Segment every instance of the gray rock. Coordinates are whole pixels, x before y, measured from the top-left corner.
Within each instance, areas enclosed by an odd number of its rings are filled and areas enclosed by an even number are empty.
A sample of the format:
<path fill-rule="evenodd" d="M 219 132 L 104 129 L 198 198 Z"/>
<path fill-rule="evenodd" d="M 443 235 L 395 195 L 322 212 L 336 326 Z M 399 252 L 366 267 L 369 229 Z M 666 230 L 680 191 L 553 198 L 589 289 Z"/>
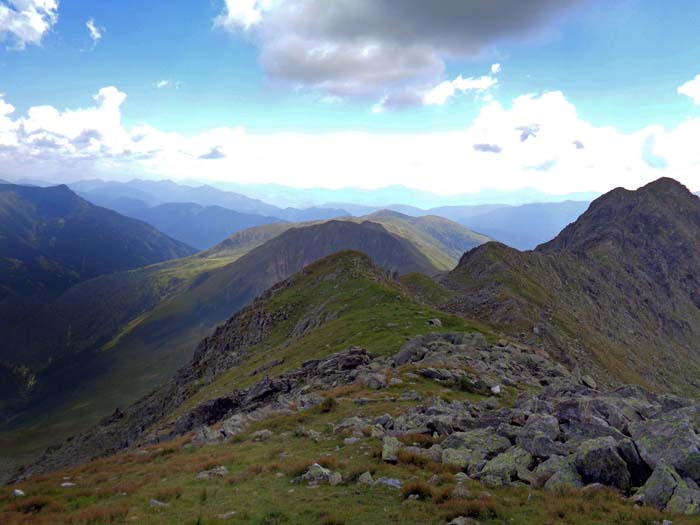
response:
<path fill-rule="evenodd" d="M 378 479 L 374 482 L 374 486 L 384 486 L 395 489 L 401 489 L 402 485 L 401 480 L 392 478 L 387 478 L 383 477 Z"/>
<path fill-rule="evenodd" d="M 538 484 L 544 484 L 545 490 L 552 491 L 563 487 L 568 488 L 580 488 L 584 486 L 583 481 L 573 465 L 573 458 L 567 458 L 560 456 L 552 456 L 535 469 L 534 474 Z"/>
<path fill-rule="evenodd" d="M 335 486 L 340 485 L 343 481 L 342 474 L 339 472 L 335 472 L 335 471 L 330 473 L 328 477 L 328 482 L 331 486 Z"/>
<path fill-rule="evenodd" d="M 616 440 L 611 437 L 605 437 L 584 441 L 576 454 L 575 463 L 576 468 L 586 483 L 598 483 L 619 488 L 624 491 L 629 490 L 631 483 L 630 475 L 626 464 L 618 452 Z"/>
<path fill-rule="evenodd" d="M 20 489 L 14 489 L 13 492 L 13 497 L 17 498 L 26 496 L 25 495 L 25 492 Z"/>
<path fill-rule="evenodd" d="M 229 474 L 228 469 L 224 466 L 220 466 L 198 473 L 196 477 L 197 480 L 202 480 L 216 478 L 220 478 L 225 476 Z"/>
<path fill-rule="evenodd" d="M 586 386 L 592 389 L 597 389 L 597 383 L 592 377 L 588 375 L 585 375 L 581 377 L 581 382 Z"/>
<path fill-rule="evenodd" d="M 400 441 L 396 438 L 389 436 L 383 438 L 382 453 L 382 460 L 386 462 L 392 463 L 396 463 L 398 460 L 398 453 L 402 445 Z"/>
<path fill-rule="evenodd" d="M 372 485 L 374 482 L 371 472 L 367 471 L 360 475 L 358 479 L 358 484 L 368 485 Z"/>
<path fill-rule="evenodd" d="M 492 428 L 485 428 L 464 432 L 458 432 L 451 435 L 443 441 L 442 445 L 443 449 L 466 449 L 477 453 L 485 459 L 489 459 L 494 456 L 506 450 L 511 446 L 511 442 L 506 438 L 497 434 Z"/>
<path fill-rule="evenodd" d="M 696 481 L 700 481 L 700 438 L 695 431 L 695 425 L 688 410 L 681 408 L 649 421 L 634 423 L 630 425 L 629 429 L 641 457 L 653 470 L 663 462 L 673 467 L 682 476 L 686 476 Z"/>
<path fill-rule="evenodd" d="M 450 521 L 448 525 L 480 525 L 480 522 L 472 518 L 463 516 L 458 516 L 460 517 L 455 518 L 451 521 Z"/>
<path fill-rule="evenodd" d="M 681 477 L 672 466 L 663 463 L 658 465 L 644 485 L 637 492 L 634 497 L 634 500 L 656 508 L 660 510 L 664 509 L 677 489 L 680 487 L 685 488 L 687 486 Z"/>
<path fill-rule="evenodd" d="M 369 373 L 364 373 L 358 376 L 358 381 L 366 388 L 377 390 L 383 389 L 387 387 L 386 375 L 381 373 L 371 373 L 367 372 Z"/>
<path fill-rule="evenodd" d="M 478 452 L 466 449 L 455 449 L 450 448 L 442 450 L 441 458 L 441 462 L 450 465 L 455 465 L 462 469 L 465 469 L 474 464 L 479 462 L 484 459 L 484 456 Z"/>
<path fill-rule="evenodd" d="M 156 499 L 151 499 L 149 502 L 149 507 L 156 509 L 163 508 L 165 508 L 169 506 L 169 504 L 160 501 Z"/>
<path fill-rule="evenodd" d="M 265 441 L 269 440 L 272 436 L 273 434 L 270 430 L 264 429 L 255 432 L 251 434 L 251 440 L 257 442 Z"/>
<path fill-rule="evenodd" d="M 419 401 L 421 398 L 420 394 L 414 390 L 410 390 L 402 393 L 399 398 L 400 401 Z"/>
<path fill-rule="evenodd" d="M 361 441 L 361 439 L 357 437 L 348 437 L 350 438 L 345 438 L 343 441 L 344 445 L 353 445 Z"/>
<path fill-rule="evenodd" d="M 535 481 L 529 469 L 533 462 L 532 456 L 526 451 L 518 447 L 513 447 L 489 460 L 485 465 L 479 474 L 481 480 L 490 486 L 495 487 L 509 484 L 513 481 L 519 479 L 523 481 Z"/>

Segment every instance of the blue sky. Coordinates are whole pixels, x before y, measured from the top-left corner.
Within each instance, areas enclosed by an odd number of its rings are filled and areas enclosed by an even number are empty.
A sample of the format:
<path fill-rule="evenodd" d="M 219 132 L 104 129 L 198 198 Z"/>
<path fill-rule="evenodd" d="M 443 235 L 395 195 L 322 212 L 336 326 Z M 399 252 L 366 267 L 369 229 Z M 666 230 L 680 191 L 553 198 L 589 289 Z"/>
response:
<path fill-rule="evenodd" d="M 33 169 L 57 180 L 102 176 L 106 178 L 137 176 L 280 183 L 296 186 L 380 186 L 399 183 L 439 191 L 535 186 L 552 192 L 606 190 L 609 185 L 633 186 L 665 173 L 692 185 L 700 160 L 691 151 L 690 139 L 700 118 L 700 81 L 692 83 L 700 71 L 700 4 L 691 1 L 657 2 L 646 0 L 533 0 L 525 13 L 515 0 L 444 0 L 444 18 L 416 0 L 338 0 L 339 10 L 320 0 L 211 0 L 199 2 L 148 1 L 0 0 L 0 102 L 13 109 L 0 119 L 0 173 L 37 177 Z M 45 27 L 21 28 L 27 8 L 45 18 Z M 31 116 L 30 107 L 51 106 L 58 114 Z M 516 140 L 522 125 L 539 129 L 526 141 Z M 92 97 L 107 87 L 117 107 Z M 88 20 L 101 37 L 92 40 Z M 81 136 L 94 136 L 95 140 L 75 140 Z"/>

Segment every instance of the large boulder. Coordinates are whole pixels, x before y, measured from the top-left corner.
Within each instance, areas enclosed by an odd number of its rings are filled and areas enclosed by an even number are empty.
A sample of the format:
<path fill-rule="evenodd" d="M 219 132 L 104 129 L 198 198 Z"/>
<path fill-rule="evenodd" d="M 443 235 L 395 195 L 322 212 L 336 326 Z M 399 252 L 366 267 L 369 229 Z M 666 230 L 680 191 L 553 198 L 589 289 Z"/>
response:
<path fill-rule="evenodd" d="M 615 439 L 610 436 L 583 441 L 576 454 L 575 461 L 576 468 L 586 483 L 598 483 L 619 488 L 624 491 L 629 490 L 631 486 L 631 478 L 627 465 L 620 455 Z"/>
<path fill-rule="evenodd" d="M 534 475 L 529 470 L 533 463 L 533 458 L 528 452 L 518 447 L 511 447 L 511 448 L 487 462 L 479 474 L 480 479 L 486 484 L 490 486 L 496 486 L 507 485 L 514 481 L 519 480 L 531 483 L 535 481 Z"/>
<path fill-rule="evenodd" d="M 485 459 L 489 459 L 511 447 L 511 442 L 506 438 L 497 434 L 492 428 L 485 428 L 464 432 L 456 432 L 443 441 L 442 445 L 443 449 L 466 449 L 476 453 Z"/>
<path fill-rule="evenodd" d="M 696 414 L 685 408 L 681 408 L 670 412 L 660 417 L 643 422 L 638 422 L 630 425 L 630 432 L 641 457 L 651 468 L 656 469 L 662 462 L 674 467 L 681 476 L 690 478 L 696 481 L 700 481 L 700 438 L 695 431 L 696 425 L 694 419 Z"/>
<path fill-rule="evenodd" d="M 573 458 L 568 458 L 561 456 L 552 456 L 536 468 L 534 473 L 538 483 L 543 485 L 546 491 L 551 491 L 563 488 L 579 488 L 583 487 L 583 481 L 580 475 L 573 466 Z"/>
<path fill-rule="evenodd" d="M 687 485 L 681 477 L 673 467 L 664 463 L 660 463 L 644 485 L 637 492 L 634 497 L 635 501 L 654 507 L 660 510 L 665 509 L 668 503 L 678 488 L 687 488 Z"/>

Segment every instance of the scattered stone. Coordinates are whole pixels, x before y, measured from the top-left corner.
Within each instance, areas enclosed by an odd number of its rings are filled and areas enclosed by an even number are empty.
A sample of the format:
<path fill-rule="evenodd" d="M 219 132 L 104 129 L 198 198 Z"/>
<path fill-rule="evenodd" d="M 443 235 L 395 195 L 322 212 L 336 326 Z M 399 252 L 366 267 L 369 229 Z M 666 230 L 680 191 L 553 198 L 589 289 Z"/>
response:
<path fill-rule="evenodd" d="M 358 484 L 368 485 L 372 485 L 374 482 L 371 472 L 367 471 L 360 475 L 358 479 Z"/>
<path fill-rule="evenodd" d="M 495 385 L 490 388 L 491 393 L 495 395 L 500 395 L 501 393 L 501 386 L 499 385 Z"/>
<path fill-rule="evenodd" d="M 26 496 L 25 495 L 25 492 L 20 489 L 14 489 L 13 492 L 13 497 L 17 498 Z"/>
<path fill-rule="evenodd" d="M 196 477 L 197 480 L 203 480 L 215 478 L 220 478 L 228 475 L 229 473 L 228 469 L 224 466 L 219 466 L 214 468 L 198 473 Z"/>
<path fill-rule="evenodd" d="M 219 520 L 227 520 L 231 519 L 235 517 L 237 513 L 237 511 L 230 511 L 230 512 L 219 514 L 214 517 Z"/>
<path fill-rule="evenodd" d="M 396 489 L 401 489 L 402 485 L 401 480 L 390 478 L 385 478 L 383 477 L 378 479 L 374 482 L 374 486 L 384 486 Z"/>
<path fill-rule="evenodd" d="M 388 436 L 383 438 L 382 455 L 382 459 L 384 462 L 395 463 L 398 461 L 398 453 L 401 447 L 401 442 L 397 438 Z"/>
<path fill-rule="evenodd" d="M 357 437 L 348 437 L 350 438 L 345 438 L 343 442 L 346 445 L 353 445 L 361 441 L 361 439 Z"/>
<path fill-rule="evenodd" d="M 458 516 L 460 517 L 455 518 L 451 521 L 450 521 L 448 525 L 480 525 L 480 522 L 472 518 L 463 516 Z"/>
<path fill-rule="evenodd" d="M 359 376 L 358 379 L 361 385 L 367 388 L 374 390 L 378 390 L 386 388 L 387 384 L 386 375 L 382 373 L 373 373 L 364 373 Z"/>
<path fill-rule="evenodd" d="M 421 398 L 420 394 L 414 390 L 409 390 L 404 392 L 399 396 L 399 400 L 402 401 L 419 401 Z"/>
<path fill-rule="evenodd" d="M 470 479 L 468 475 L 463 472 L 458 472 L 460 473 L 455 474 L 455 480 L 458 482 L 462 482 L 466 481 Z"/>
<path fill-rule="evenodd" d="M 156 509 L 165 508 L 169 506 L 169 504 L 160 501 L 156 499 L 151 499 L 149 502 L 149 507 Z"/>
<path fill-rule="evenodd" d="M 441 320 L 437 318 L 434 318 L 427 321 L 428 326 L 435 327 L 441 327 L 443 326 Z"/>
<path fill-rule="evenodd" d="M 311 487 L 320 483 L 327 483 L 334 486 L 342 483 L 342 476 L 340 473 L 332 471 L 323 467 L 317 463 L 314 463 L 304 474 L 292 480 L 292 483 L 297 483 L 308 482 Z"/>
<path fill-rule="evenodd" d="M 596 390 L 597 388 L 597 383 L 592 377 L 588 375 L 585 375 L 581 377 L 581 382 L 586 386 L 592 389 Z"/>
<path fill-rule="evenodd" d="M 270 430 L 264 429 L 252 433 L 251 436 L 251 440 L 256 442 L 260 442 L 269 440 L 272 436 L 273 434 Z"/>
<path fill-rule="evenodd" d="M 64 482 L 60 484 L 61 487 L 66 488 L 75 487 L 76 485 L 75 483 L 69 482 Z"/>

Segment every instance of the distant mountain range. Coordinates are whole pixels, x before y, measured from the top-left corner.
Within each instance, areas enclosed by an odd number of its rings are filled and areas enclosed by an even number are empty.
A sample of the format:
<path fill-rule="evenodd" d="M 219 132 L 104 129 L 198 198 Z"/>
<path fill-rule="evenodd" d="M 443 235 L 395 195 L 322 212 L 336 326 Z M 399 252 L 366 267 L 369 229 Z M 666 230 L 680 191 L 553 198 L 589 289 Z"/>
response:
<path fill-rule="evenodd" d="M 133 180 L 129 182 L 107 182 L 99 180 L 73 182 L 69 187 L 87 199 L 93 201 L 97 204 L 115 209 L 122 213 L 135 213 L 141 208 L 151 207 L 169 203 L 196 204 L 203 207 L 220 207 L 246 214 L 260 215 L 290 221 L 320 220 L 349 215 L 346 210 L 314 207 L 299 209 L 289 207 L 281 208 L 241 194 L 204 185 L 189 186 L 166 181 Z"/>
<path fill-rule="evenodd" d="M 400 211 L 407 213 L 410 208 L 428 210 L 436 207 L 493 204 L 518 205 L 535 202 L 590 201 L 599 196 L 597 192 L 584 192 L 559 195 L 551 194 L 532 188 L 523 188 L 515 190 L 484 190 L 473 193 L 458 193 L 450 195 L 440 195 L 427 191 L 419 190 L 398 185 L 369 190 L 353 188 L 334 189 L 316 188 L 296 188 L 273 184 L 249 184 L 218 182 L 212 182 L 211 186 L 240 193 L 284 207 L 288 206 L 300 208 L 315 206 L 328 207 L 345 207 L 345 204 L 328 204 L 332 203 L 347 203 L 369 207 L 394 209 L 394 206 L 401 205 L 409 207 Z"/>
<path fill-rule="evenodd" d="M 203 250 L 211 247 L 227 238 L 234 233 L 251 227 L 278 222 L 287 222 L 277 218 L 259 215 L 242 213 L 218 206 L 209 206 L 205 207 L 191 203 L 169 203 L 147 208 L 140 208 L 124 214 L 141 220 L 154 226 L 164 233 L 172 237 L 198 249 Z"/>
<path fill-rule="evenodd" d="M 127 183 L 111 183 L 100 181 L 82 181 L 71 186 L 91 202 L 146 221 L 173 237 L 202 249 L 208 248 L 246 226 L 269 223 L 273 217 L 282 221 L 298 222 L 320 220 L 349 216 L 364 216 L 386 209 L 414 217 L 430 215 L 445 217 L 472 230 L 521 250 L 527 250 L 551 239 L 568 224 L 574 221 L 587 208 L 589 201 L 539 202 L 515 206 L 496 200 L 489 204 L 469 205 L 465 203 L 475 200 L 469 196 L 448 199 L 461 204 L 424 209 L 404 204 L 390 204 L 383 206 L 336 201 L 308 209 L 282 208 L 236 193 L 220 190 L 210 186 L 190 187 L 167 181 L 156 182 L 135 180 Z M 380 202 L 389 195 L 413 195 L 416 190 L 392 192 L 391 187 L 380 191 L 377 197 L 371 192 L 359 191 L 351 194 L 357 199 L 366 198 L 368 202 Z M 553 199 L 554 197 L 534 191 L 522 193 L 522 199 Z M 280 194 L 274 193 L 267 196 L 274 202 L 279 202 L 287 189 L 291 192 L 304 191 L 277 186 Z M 261 219 L 226 216 L 221 208 L 248 215 L 261 215 Z M 148 208 L 162 206 L 164 203 L 177 203 L 183 206 L 169 206 L 149 213 Z M 189 212 L 195 216 L 192 223 L 180 222 Z M 193 203 L 203 208 L 216 207 L 211 210 L 187 210 Z M 495 200 L 508 193 L 496 192 L 488 194 Z M 318 190 L 318 196 L 343 196 L 336 193 L 326 194 Z M 195 231 L 210 231 L 212 235 L 198 236 Z M 438 196 L 424 202 L 439 202 Z M 589 194 L 576 196 L 581 198 Z"/>

